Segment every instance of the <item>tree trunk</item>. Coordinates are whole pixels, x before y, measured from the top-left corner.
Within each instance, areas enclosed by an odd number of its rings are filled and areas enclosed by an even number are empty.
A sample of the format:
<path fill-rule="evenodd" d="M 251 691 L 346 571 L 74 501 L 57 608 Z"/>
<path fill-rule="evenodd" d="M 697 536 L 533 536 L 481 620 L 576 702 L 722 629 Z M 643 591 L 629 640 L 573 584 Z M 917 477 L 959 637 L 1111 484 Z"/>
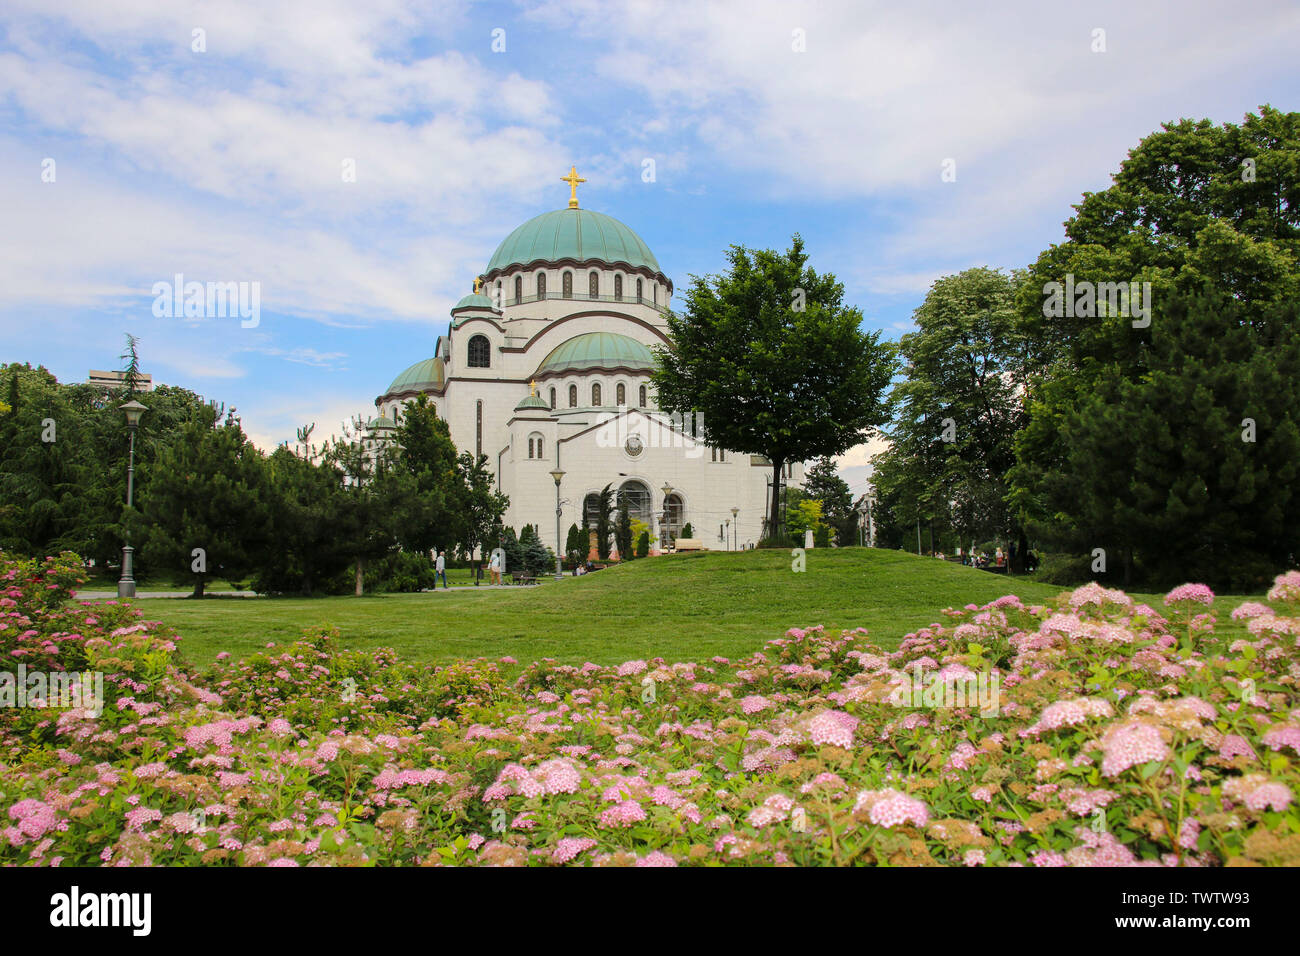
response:
<path fill-rule="evenodd" d="M 205 581 L 205 576 L 201 574 L 196 576 L 195 585 L 191 597 L 201 599 L 204 597 Z"/>
<path fill-rule="evenodd" d="M 1021 573 L 1025 570 L 1028 547 L 1027 537 L 1023 528 L 1016 529 L 1017 539 L 1017 544 L 1011 570 L 1016 573 Z"/>
<path fill-rule="evenodd" d="M 355 596 L 359 597 L 363 595 L 364 591 L 363 576 L 363 560 L 358 558 L 356 562 L 355 581 Z"/>
<path fill-rule="evenodd" d="M 774 541 L 779 541 L 780 494 L 781 490 L 781 472 L 784 462 L 779 459 L 773 459 L 773 468 L 772 496 L 770 505 L 769 524 L 769 537 Z"/>

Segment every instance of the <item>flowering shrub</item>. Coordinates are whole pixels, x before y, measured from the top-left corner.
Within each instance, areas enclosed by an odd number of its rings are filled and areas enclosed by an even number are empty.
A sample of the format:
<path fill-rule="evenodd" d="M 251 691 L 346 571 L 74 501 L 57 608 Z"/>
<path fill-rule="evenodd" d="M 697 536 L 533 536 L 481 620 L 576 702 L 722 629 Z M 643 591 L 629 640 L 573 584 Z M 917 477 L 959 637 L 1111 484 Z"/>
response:
<path fill-rule="evenodd" d="M 334 865 L 381 864 L 530 865 L 853 864 L 1086 866 L 1300 864 L 1300 699 L 1300 573 L 1280 576 L 1266 604 L 1252 603 L 1220 625 L 1207 592 L 1187 585 L 1170 593 L 1163 613 L 1093 584 L 1062 595 L 1049 606 L 1025 606 L 1015 596 L 947 612 L 891 649 L 871 644 L 865 631 L 796 628 L 744 659 L 670 664 L 658 658 L 610 667 L 538 661 L 511 672 L 514 661 L 464 661 L 439 668 L 402 663 L 389 651 L 342 650 L 331 630 L 312 630 L 300 641 L 190 675 L 172 634 L 119 606 L 75 604 L 60 566 L 4 561 L 0 647 L 59 666 L 101 665 L 113 690 L 99 718 L 71 710 L 0 711 L 0 863 L 36 865 Z M 981 677 L 999 692 L 994 708 L 895 693 L 923 669 L 945 690 Z"/>

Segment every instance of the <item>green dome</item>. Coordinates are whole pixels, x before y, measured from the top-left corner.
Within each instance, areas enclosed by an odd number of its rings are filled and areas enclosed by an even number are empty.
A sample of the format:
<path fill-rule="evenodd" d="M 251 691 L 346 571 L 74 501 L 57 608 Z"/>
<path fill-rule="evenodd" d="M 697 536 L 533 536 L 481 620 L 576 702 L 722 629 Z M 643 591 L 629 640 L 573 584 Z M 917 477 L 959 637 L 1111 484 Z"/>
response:
<path fill-rule="evenodd" d="M 412 365 L 395 378 L 385 395 L 411 391 L 423 391 L 442 388 L 445 382 L 445 367 L 441 358 L 430 358 Z"/>
<path fill-rule="evenodd" d="M 371 431 L 378 430 L 393 430 L 397 428 L 396 422 L 386 416 L 381 416 L 372 419 L 366 424 L 366 428 Z"/>
<path fill-rule="evenodd" d="M 554 349 L 539 366 L 536 374 L 623 368 L 639 371 L 651 371 L 655 365 L 654 356 L 647 346 L 625 335 L 607 332 L 589 332 L 571 338 Z"/>
<path fill-rule="evenodd" d="M 480 308 L 484 309 L 495 310 L 495 306 L 491 299 L 481 293 L 472 293 L 463 297 L 451 310 L 453 313 L 461 309 L 470 308 Z"/>
<path fill-rule="evenodd" d="M 551 409 L 549 403 L 539 395 L 531 394 L 521 400 L 515 407 L 515 411 L 522 411 L 534 409 L 544 410 L 550 413 Z"/>
<path fill-rule="evenodd" d="M 568 259 L 583 262 L 595 260 L 607 264 L 624 264 L 632 268 L 643 268 L 662 274 L 659 264 L 647 245 L 632 229 L 612 217 L 586 209 L 563 209 L 542 214 L 517 227 L 499 246 L 489 262 L 486 272 L 491 273 L 517 265 L 526 266 L 536 262 L 552 262 Z"/>

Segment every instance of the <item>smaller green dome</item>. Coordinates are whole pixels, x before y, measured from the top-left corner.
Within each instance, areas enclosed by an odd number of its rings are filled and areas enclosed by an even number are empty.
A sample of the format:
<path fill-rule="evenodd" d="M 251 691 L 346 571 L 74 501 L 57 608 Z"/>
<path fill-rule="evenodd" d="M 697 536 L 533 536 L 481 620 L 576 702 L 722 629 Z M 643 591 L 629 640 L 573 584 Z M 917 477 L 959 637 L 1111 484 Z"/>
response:
<path fill-rule="evenodd" d="M 367 421 L 366 428 L 371 431 L 380 430 L 393 430 L 397 428 L 396 422 L 386 416 L 380 416 Z"/>
<path fill-rule="evenodd" d="M 454 313 L 460 310 L 472 308 L 497 311 L 496 307 L 491 299 L 481 293 L 472 293 L 465 296 L 450 310 Z"/>
<path fill-rule="evenodd" d="M 522 399 L 515 407 L 515 411 L 520 411 L 540 409 L 549 413 L 551 410 L 549 403 L 539 395 L 531 394 Z"/>
<path fill-rule="evenodd" d="M 445 367 L 442 358 L 429 358 L 416 363 L 408 368 L 395 378 L 384 395 L 389 395 L 406 392 L 417 392 L 442 389 L 445 383 Z"/>
<path fill-rule="evenodd" d="M 560 344 L 544 359 L 537 371 L 538 375 L 602 369 L 629 369 L 635 371 L 651 371 L 655 366 L 655 359 L 649 348 L 640 342 L 625 335 L 607 332 L 590 332 L 578 335 Z"/>

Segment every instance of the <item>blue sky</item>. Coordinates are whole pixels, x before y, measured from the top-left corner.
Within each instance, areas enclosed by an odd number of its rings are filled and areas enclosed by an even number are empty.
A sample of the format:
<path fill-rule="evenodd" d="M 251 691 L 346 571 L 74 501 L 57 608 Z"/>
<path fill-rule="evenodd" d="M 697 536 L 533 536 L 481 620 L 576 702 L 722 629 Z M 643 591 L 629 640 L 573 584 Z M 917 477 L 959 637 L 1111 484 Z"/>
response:
<path fill-rule="evenodd" d="M 125 331 L 139 336 L 145 370 L 237 407 L 253 439 L 269 448 L 312 421 L 321 433 L 372 404 L 398 371 L 430 353 L 450 309 L 513 226 L 568 199 L 559 177 L 578 164 L 581 204 L 624 220 L 646 240 L 680 291 L 691 275 L 719 270 L 728 243 L 781 248 L 800 231 L 818 270 L 836 272 L 868 326 L 898 338 L 933 278 L 972 266 L 1021 267 L 1062 236 L 1061 224 L 1082 192 L 1103 188 L 1128 149 L 1162 122 L 1187 117 L 1234 123 L 1262 103 L 1297 109 L 1300 10 L 1293 2 L 1003 3 L 747 3 L 543 2 L 456 4 L 419 0 L 113 0 L 7 0 L 0 18 L 0 359 L 42 363 L 67 382 L 117 364 Z M 261 324 L 243 329 L 237 319 L 155 318 L 151 287 L 179 272 L 191 280 L 260 282 Z M 867 448 L 840 460 L 854 491 L 861 491 Z M 355 160 L 356 182 L 343 182 L 343 160 Z M 944 160 L 955 161 L 956 181 L 941 180 Z M 41 181 L 44 160 L 54 159 L 54 182 Z M 655 160 L 655 181 L 643 182 L 644 160 Z M 504 31 L 504 52 L 492 51 L 496 29 Z"/>

